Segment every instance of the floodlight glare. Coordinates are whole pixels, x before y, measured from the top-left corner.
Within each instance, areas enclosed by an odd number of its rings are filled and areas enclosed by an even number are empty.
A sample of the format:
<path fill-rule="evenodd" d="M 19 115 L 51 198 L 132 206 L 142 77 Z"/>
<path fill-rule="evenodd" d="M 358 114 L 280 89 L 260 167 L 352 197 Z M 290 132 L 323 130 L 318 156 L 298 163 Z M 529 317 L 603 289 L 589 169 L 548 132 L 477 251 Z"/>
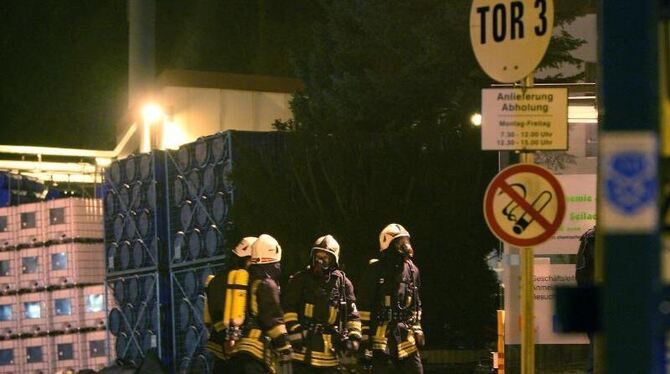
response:
<path fill-rule="evenodd" d="M 472 125 L 477 127 L 481 126 L 482 120 L 482 115 L 479 113 L 474 113 L 470 118 L 471 123 Z"/>

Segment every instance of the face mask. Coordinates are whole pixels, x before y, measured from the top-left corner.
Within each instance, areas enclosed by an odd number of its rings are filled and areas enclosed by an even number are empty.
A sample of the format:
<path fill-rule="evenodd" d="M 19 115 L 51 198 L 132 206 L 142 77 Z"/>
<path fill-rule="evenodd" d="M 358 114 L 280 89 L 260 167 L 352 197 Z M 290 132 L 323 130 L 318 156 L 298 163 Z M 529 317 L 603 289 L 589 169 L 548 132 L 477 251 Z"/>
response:
<path fill-rule="evenodd" d="M 404 243 L 399 245 L 398 246 L 398 253 L 405 258 L 412 258 L 413 256 L 413 249 L 410 243 Z"/>
<path fill-rule="evenodd" d="M 314 255 L 313 264 L 314 272 L 317 274 L 322 274 L 328 272 L 331 268 L 332 266 L 329 255 L 316 254 Z"/>

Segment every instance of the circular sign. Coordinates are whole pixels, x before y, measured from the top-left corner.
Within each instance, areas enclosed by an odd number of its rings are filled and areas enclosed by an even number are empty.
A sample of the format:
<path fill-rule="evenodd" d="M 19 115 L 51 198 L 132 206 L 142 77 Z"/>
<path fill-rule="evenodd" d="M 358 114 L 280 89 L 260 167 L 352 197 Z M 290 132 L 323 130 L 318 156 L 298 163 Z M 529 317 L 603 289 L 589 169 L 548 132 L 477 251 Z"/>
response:
<path fill-rule="evenodd" d="M 486 191 L 484 199 L 484 214 L 487 224 L 491 230 L 500 240 L 512 245 L 520 247 L 528 247 L 540 244 L 549 239 L 559 228 L 562 223 L 566 209 L 565 197 L 560 183 L 550 171 L 540 166 L 532 164 L 517 164 L 504 169 L 491 181 Z"/>
<path fill-rule="evenodd" d="M 554 12 L 553 0 L 474 0 L 470 12 L 470 34 L 471 44 L 478 63 L 487 74 L 496 81 L 504 83 L 510 83 L 518 81 L 529 75 L 541 61 L 549 44 L 553 30 Z"/>

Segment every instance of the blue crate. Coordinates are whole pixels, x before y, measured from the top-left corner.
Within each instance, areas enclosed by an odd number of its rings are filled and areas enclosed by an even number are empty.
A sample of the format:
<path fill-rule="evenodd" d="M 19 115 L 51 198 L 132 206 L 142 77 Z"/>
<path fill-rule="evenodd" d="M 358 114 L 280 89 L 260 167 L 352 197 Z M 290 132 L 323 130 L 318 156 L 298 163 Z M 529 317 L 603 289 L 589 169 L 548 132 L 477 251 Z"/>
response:
<path fill-rule="evenodd" d="M 107 170 L 104 185 L 105 195 L 103 199 L 105 223 L 105 240 L 107 251 L 107 275 L 112 276 L 157 270 L 167 267 L 167 244 L 166 183 L 165 163 L 167 154 L 163 151 L 155 151 L 151 153 L 135 155 L 113 162 Z"/>
<path fill-rule="evenodd" d="M 172 289 L 172 314 L 174 331 L 173 335 L 175 352 L 174 362 L 177 368 L 183 372 L 208 373 L 211 367 L 211 358 L 205 347 L 208 337 L 208 332 L 203 320 L 203 313 L 206 301 L 205 292 L 205 282 L 209 275 L 215 274 L 223 269 L 223 263 L 208 263 L 197 267 L 175 271 L 171 273 Z"/>
<path fill-rule="evenodd" d="M 173 365 L 171 310 L 170 305 L 171 295 L 169 277 L 155 272 L 117 277 L 107 279 L 108 298 L 110 307 L 108 314 L 108 332 L 116 337 L 115 349 L 112 353 L 112 357 L 128 365 L 138 367 L 150 349 L 154 349 L 163 363 L 168 366 Z"/>

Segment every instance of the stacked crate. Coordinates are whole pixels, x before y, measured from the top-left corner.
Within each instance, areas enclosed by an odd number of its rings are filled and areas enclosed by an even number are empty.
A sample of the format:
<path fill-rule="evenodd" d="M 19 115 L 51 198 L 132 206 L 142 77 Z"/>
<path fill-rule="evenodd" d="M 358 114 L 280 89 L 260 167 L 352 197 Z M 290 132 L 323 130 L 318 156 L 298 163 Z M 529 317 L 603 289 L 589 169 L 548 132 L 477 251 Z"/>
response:
<path fill-rule="evenodd" d="M 46 189 L 45 185 L 36 179 L 22 175 L 6 172 L 0 172 L 0 207 L 12 206 L 40 201 Z"/>
<path fill-rule="evenodd" d="M 104 186 L 106 193 L 104 200 L 106 278 L 109 306 L 107 325 L 113 342 L 112 357 L 138 367 L 149 349 L 156 349 L 161 361 L 174 372 L 211 373 L 212 358 L 204 348 L 208 333 L 203 321 L 205 302 L 205 283 L 208 276 L 217 273 L 224 266 L 226 250 L 240 238 L 227 238 L 231 228 L 230 209 L 234 200 L 234 189 L 230 177 L 234 166 L 243 164 L 248 151 L 278 154 L 282 143 L 280 134 L 228 131 L 199 139 L 174 151 L 135 155 L 113 162 L 108 169 Z"/>
<path fill-rule="evenodd" d="M 85 369 L 89 363 L 99 365 L 101 359 L 96 355 L 97 362 L 88 360 L 88 347 L 83 343 L 90 334 L 106 335 L 105 330 L 104 253 L 101 202 L 95 199 L 70 198 L 57 200 L 37 202 L 10 207 L 0 208 L 0 373 L 52 372 L 63 369 Z M 103 346 L 95 345 L 97 351 L 107 351 L 104 340 Z"/>
<path fill-rule="evenodd" d="M 166 152 L 157 151 L 150 154 L 135 155 L 112 163 L 109 167 L 104 186 L 106 192 L 104 200 L 106 282 L 109 305 L 108 326 L 114 342 L 111 356 L 128 365 L 139 366 L 149 350 L 154 350 L 164 363 L 169 364 L 171 360 L 171 330 L 168 325 L 161 327 L 161 321 L 165 319 L 170 300 L 169 277 L 167 270 L 167 215 L 165 209 L 165 168 Z"/>

